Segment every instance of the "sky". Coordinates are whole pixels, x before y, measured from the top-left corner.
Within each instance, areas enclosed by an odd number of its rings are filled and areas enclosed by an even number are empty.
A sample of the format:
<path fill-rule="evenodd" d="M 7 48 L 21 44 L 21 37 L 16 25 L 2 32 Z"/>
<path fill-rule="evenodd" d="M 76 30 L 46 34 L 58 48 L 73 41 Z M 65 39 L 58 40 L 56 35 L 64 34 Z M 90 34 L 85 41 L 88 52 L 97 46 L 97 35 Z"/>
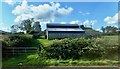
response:
<path fill-rule="evenodd" d="M 30 18 L 34 18 L 36 22 L 37 21 L 40 21 L 40 23 L 43 31 L 44 30 L 46 29 L 46 24 L 48 23 L 52 23 L 69 24 L 77 24 L 81 25 L 82 24 L 86 26 L 88 26 L 92 25 L 93 29 L 100 31 L 100 28 L 103 26 L 117 26 L 118 24 L 118 13 L 119 15 L 118 8 L 118 2 L 29 2 L 25 0 L 24 0 L 21 2 L 15 2 L 11 0 L 6 0 L 3 2 L 1 2 L 0 9 L 1 10 L 0 13 L 0 30 L 9 31 L 10 31 L 10 27 L 15 24 L 20 24 L 22 21 Z"/>

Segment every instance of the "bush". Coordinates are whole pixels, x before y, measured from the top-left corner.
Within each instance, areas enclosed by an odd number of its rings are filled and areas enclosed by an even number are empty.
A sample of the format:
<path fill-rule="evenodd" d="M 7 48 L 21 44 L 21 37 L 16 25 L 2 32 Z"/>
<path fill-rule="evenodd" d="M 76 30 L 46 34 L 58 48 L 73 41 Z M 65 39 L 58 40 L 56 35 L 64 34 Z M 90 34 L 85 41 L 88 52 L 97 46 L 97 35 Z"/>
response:
<path fill-rule="evenodd" d="M 31 38 L 33 37 L 29 35 L 6 35 L 8 36 L 3 39 L 4 46 L 5 46 L 9 47 L 7 46 L 12 47 L 29 47 L 35 45 L 35 41 L 34 43 L 35 40 Z"/>
<path fill-rule="evenodd" d="M 34 34 L 36 32 L 33 30 L 29 30 L 31 31 L 27 31 L 29 35 L 30 34 Z"/>
<path fill-rule="evenodd" d="M 4 58 L 9 56 L 13 57 L 13 50 L 12 51 L 10 48 L 9 50 L 5 48 L 10 47 L 37 47 L 42 46 L 40 42 L 38 40 L 34 39 L 33 39 L 31 35 L 24 35 L 16 34 L 18 35 L 14 34 L 16 35 L 5 35 L 5 36 L 2 41 L 2 55 Z M 24 51 L 23 50 L 19 50 L 19 48 L 17 52 L 17 50 L 14 50 L 16 52 L 19 54 L 15 54 L 15 56 L 17 56 L 21 55 L 20 52 Z M 27 51 L 31 53 L 35 51 L 29 50 Z M 9 54 L 7 54 L 8 52 Z M 36 51 L 37 51 L 37 50 L 36 49 Z M 9 53 L 9 52 L 10 52 L 11 53 Z"/>
<path fill-rule="evenodd" d="M 36 32 L 34 33 L 32 38 L 37 39 L 41 38 L 42 35 L 40 33 Z"/>
<path fill-rule="evenodd" d="M 118 40 L 114 37 L 107 38 L 109 37 L 105 38 L 106 37 L 102 38 L 96 38 L 92 39 L 93 41 L 93 45 L 95 48 L 93 49 L 96 49 L 95 53 L 98 54 L 102 54 L 97 56 L 103 58 L 107 59 L 109 58 L 110 59 L 119 59 L 117 58 L 118 56 L 118 46 L 119 48 Z M 93 56 L 94 56 L 94 55 L 93 54 Z M 112 56 L 112 57 L 111 58 L 111 56 Z"/>
<path fill-rule="evenodd" d="M 84 55 L 91 55 L 92 58 L 94 56 L 92 55 L 96 56 L 100 57 L 101 55 L 100 51 L 99 51 L 99 47 L 98 49 L 96 45 L 96 47 L 92 45 L 94 44 L 92 42 L 90 39 L 78 38 L 80 39 L 77 38 L 75 39 L 64 39 L 55 41 L 44 49 L 46 52 L 47 53 L 45 53 L 47 58 L 63 59 L 80 59 L 82 57 L 87 57 Z M 98 52 L 96 52 L 97 50 Z M 87 58 L 89 58 L 88 56 Z M 94 57 L 96 58 L 98 57 L 96 57 Z"/>

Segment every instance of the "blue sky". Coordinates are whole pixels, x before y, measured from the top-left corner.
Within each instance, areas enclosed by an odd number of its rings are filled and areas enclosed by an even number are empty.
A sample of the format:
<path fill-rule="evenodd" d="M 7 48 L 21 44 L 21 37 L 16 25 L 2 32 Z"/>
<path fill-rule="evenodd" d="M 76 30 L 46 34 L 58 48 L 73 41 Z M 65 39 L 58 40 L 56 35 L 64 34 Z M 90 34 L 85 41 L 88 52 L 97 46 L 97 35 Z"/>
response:
<path fill-rule="evenodd" d="M 92 24 L 93 25 L 93 29 L 98 30 L 100 30 L 101 26 L 109 26 L 107 25 L 117 26 L 117 22 L 118 18 L 117 19 L 118 11 L 118 3 L 116 2 L 59 2 L 55 3 L 43 2 L 28 2 L 25 0 L 23 1 L 25 2 L 17 2 L 13 4 L 13 3 L 6 2 L 2 2 L 2 8 L 0 8 L 1 11 L 2 9 L 2 15 L 0 13 L 0 15 L 2 18 L 2 20 L 0 20 L 1 29 L 6 31 L 10 30 L 8 28 L 14 24 L 18 24 L 22 22 L 21 21 L 27 18 L 33 17 L 36 18 L 36 21 L 40 21 L 42 26 L 42 30 L 44 30 L 46 25 L 46 23 L 60 23 L 65 24 L 67 23 L 72 24 L 76 24 L 74 23 L 81 25 L 79 24 L 83 24 L 87 26 L 88 26 Z M 30 9 L 31 7 L 32 9 L 32 10 Z M 31 10 L 32 12 L 32 13 L 30 12 Z M 20 8 L 17 8 L 18 7 Z"/>

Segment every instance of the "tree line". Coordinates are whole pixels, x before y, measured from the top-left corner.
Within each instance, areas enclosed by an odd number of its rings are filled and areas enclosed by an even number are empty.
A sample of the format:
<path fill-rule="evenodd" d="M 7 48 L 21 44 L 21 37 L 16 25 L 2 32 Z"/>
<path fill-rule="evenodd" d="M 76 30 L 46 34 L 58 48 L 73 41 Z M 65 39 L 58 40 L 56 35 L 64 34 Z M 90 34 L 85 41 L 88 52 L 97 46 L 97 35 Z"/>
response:
<path fill-rule="evenodd" d="M 110 33 L 108 34 L 113 33 L 115 34 L 116 33 L 118 33 L 118 32 L 120 29 L 120 28 L 118 28 L 114 26 L 109 26 L 103 27 L 102 25 L 101 29 L 103 33 Z"/>

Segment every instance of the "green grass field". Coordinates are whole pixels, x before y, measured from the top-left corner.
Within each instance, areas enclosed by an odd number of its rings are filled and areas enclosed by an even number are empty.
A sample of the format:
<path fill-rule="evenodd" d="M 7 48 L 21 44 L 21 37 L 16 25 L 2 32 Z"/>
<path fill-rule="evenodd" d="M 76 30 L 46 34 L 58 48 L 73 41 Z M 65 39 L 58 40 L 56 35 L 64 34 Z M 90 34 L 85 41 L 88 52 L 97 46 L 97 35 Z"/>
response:
<path fill-rule="evenodd" d="M 111 35 L 113 36 L 103 36 L 103 39 L 111 40 L 112 41 L 117 42 L 120 36 L 116 35 Z"/>
<path fill-rule="evenodd" d="M 3 67 L 17 67 L 24 66 L 22 67 L 29 66 L 35 67 L 40 66 L 117 66 L 118 62 L 117 60 L 110 60 L 106 59 L 98 60 L 100 59 L 96 60 L 89 60 L 85 59 L 75 60 L 70 59 L 66 60 L 62 60 L 52 59 L 45 59 L 47 60 L 43 59 L 38 59 L 38 55 L 36 54 L 34 54 L 30 55 L 21 57 L 13 58 L 15 57 L 5 60 L 4 59 L 2 65 L 3 63 Z"/>

